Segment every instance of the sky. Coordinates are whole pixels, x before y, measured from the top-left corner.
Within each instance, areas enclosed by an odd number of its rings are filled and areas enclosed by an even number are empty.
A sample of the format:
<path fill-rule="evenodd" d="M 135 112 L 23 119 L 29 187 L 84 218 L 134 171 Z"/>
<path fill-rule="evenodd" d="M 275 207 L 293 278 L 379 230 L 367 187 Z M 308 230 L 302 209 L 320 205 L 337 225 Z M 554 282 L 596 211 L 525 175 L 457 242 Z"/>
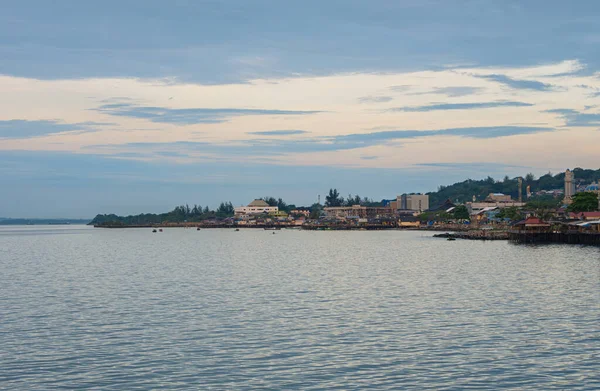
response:
<path fill-rule="evenodd" d="M 339 0 L 293 2 L 256 0 L 188 1 L 48 1 L 4 0 L 0 17 L 0 217 L 49 217 L 88 218 L 100 213 L 131 214 L 166 211 L 185 203 L 216 207 L 221 200 L 243 205 L 258 197 L 275 196 L 298 205 L 310 205 L 331 188 L 380 200 L 408 192 L 425 192 L 466 179 L 552 173 L 575 167 L 596 168 L 600 135 L 600 1 L 510 0 Z"/>

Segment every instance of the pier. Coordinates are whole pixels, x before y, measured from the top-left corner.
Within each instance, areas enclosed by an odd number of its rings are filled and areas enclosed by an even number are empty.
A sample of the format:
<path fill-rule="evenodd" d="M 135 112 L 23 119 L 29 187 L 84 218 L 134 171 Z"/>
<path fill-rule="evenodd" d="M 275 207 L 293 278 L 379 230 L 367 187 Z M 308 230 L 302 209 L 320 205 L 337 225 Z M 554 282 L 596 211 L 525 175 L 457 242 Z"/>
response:
<path fill-rule="evenodd" d="M 551 243 L 574 244 L 593 245 L 600 246 L 600 233 L 596 232 L 580 232 L 576 231 L 558 232 L 545 232 L 541 231 L 537 232 L 509 231 L 508 235 L 508 239 L 515 243 Z"/>

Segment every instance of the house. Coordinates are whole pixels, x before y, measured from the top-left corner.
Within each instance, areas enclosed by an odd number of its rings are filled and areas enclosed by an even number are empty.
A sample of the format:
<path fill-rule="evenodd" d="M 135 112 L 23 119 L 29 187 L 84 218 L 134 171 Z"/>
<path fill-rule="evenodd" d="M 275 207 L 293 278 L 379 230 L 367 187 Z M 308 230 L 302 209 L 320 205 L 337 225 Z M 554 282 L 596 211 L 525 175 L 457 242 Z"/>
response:
<path fill-rule="evenodd" d="M 525 231 L 530 232 L 535 232 L 546 231 L 550 228 L 550 224 L 542 221 L 541 219 L 534 217 L 529 217 L 526 219 L 521 221 L 514 224 L 514 227 L 518 229 L 520 232 Z"/>
<path fill-rule="evenodd" d="M 341 207 L 325 207 L 324 210 L 326 217 L 342 219 L 346 219 L 371 218 L 387 216 L 393 216 L 395 211 L 388 207 L 369 207 L 358 205 L 351 205 L 353 206 Z"/>
<path fill-rule="evenodd" d="M 577 213 L 571 212 L 568 214 L 568 218 L 574 220 L 586 220 L 584 221 L 592 220 L 596 220 L 600 219 L 600 211 L 593 211 L 591 212 L 581 212 Z"/>
<path fill-rule="evenodd" d="M 243 215 L 262 214 L 260 213 L 269 214 L 276 214 L 279 210 L 277 206 L 271 206 L 263 200 L 259 199 L 256 199 L 246 206 L 238 207 L 234 208 L 235 215 Z"/>
<path fill-rule="evenodd" d="M 417 217 L 413 216 L 405 215 L 406 216 L 401 216 L 398 220 L 398 226 L 407 228 L 408 227 L 418 228 L 421 224 Z"/>

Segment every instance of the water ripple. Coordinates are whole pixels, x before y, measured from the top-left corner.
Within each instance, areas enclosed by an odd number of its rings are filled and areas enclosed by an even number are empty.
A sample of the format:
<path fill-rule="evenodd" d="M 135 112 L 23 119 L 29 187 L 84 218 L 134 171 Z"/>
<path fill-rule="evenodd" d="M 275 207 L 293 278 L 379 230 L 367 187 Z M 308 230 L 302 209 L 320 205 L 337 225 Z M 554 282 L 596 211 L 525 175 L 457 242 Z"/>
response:
<path fill-rule="evenodd" d="M 600 260 L 598 248 L 555 246 L 517 246 L 506 243 L 456 242 L 437 241 L 417 232 L 317 232 L 283 231 L 274 236 L 258 230 L 202 230 L 168 229 L 160 235 L 144 230 L 99 230 L 77 227 L 24 228 L 0 229 L 0 347 L 0 390 L 96 389 L 101 390 L 243 390 L 404 389 L 427 390 L 509 389 L 520 390 L 600 390 Z"/>

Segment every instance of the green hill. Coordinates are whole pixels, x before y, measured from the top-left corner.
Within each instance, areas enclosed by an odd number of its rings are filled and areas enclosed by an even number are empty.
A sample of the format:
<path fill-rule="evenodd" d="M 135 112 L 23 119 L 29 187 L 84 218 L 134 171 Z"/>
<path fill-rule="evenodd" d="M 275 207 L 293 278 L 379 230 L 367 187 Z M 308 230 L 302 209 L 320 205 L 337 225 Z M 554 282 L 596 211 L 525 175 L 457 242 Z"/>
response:
<path fill-rule="evenodd" d="M 506 177 L 501 180 L 497 180 L 491 177 L 481 180 L 474 180 L 470 179 L 448 186 L 440 186 L 438 191 L 427 193 L 430 197 L 430 205 L 436 205 L 441 203 L 448 199 L 454 202 L 462 203 L 471 201 L 474 195 L 477 200 L 482 200 L 490 193 L 503 193 L 511 196 L 515 199 L 518 199 L 518 179 Z M 526 188 L 529 184 L 532 194 L 541 190 L 564 189 L 564 172 L 555 175 L 548 173 L 536 179 L 532 174 L 523 175 L 523 193 Z M 600 180 L 600 170 L 595 170 L 576 168 L 573 170 L 576 184 L 587 184 Z"/>

